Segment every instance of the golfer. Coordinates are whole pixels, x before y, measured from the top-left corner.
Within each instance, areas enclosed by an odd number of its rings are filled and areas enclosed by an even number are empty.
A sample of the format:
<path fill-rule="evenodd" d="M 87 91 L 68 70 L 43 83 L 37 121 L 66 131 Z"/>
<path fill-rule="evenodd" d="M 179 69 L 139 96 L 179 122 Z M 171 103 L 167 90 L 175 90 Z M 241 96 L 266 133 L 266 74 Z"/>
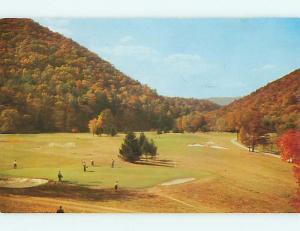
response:
<path fill-rule="evenodd" d="M 15 159 L 13 163 L 13 168 L 16 169 L 17 169 L 17 163 Z"/>
<path fill-rule="evenodd" d="M 58 178 L 59 182 L 63 182 L 62 181 L 63 176 L 60 170 L 58 173 Z"/>
<path fill-rule="evenodd" d="M 116 160 L 112 159 L 111 168 L 114 168 L 115 166 L 115 161 Z"/>
<path fill-rule="evenodd" d="M 116 193 L 118 190 L 118 181 L 116 181 L 114 187 Z"/>
<path fill-rule="evenodd" d="M 64 213 L 64 210 L 61 205 L 57 211 L 57 213 Z"/>
<path fill-rule="evenodd" d="M 84 172 L 86 172 L 87 168 L 86 162 L 84 160 L 83 164 L 83 168 Z"/>

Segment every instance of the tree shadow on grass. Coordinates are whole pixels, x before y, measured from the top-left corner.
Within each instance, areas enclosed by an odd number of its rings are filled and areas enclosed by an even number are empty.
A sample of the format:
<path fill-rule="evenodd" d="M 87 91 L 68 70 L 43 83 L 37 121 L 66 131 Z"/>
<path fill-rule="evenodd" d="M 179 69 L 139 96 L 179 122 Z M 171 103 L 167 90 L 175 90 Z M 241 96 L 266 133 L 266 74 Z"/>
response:
<path fill-rule="evenodd" d="M 74 199 L 90 201 L 103 201 L 116 200 L 120 201 L 125 200 L 134 200 L 138 198 L 146 198 L 156 196 L 154 195 L 134 190 L 121 189 L 116 192 L 114 191 L 113 187 L 110 189 L 99 189 L 84 187 L 79 185 L 75 185 L 69 184 L 64 182 L 50 182 L 47 184 L 35 187 L 29 188 L 0 188 L 0 194 L 4 195 L 5 194 L 21 195 L 41 197 L 62 198 L 70 199 Z"/>
<path fill-rule="evenodd" d="M 171 168 L 175 167 L 175 162 L 171 160 L 163 159 L 146 159 L 144 158 L 140 160 L 135 162 L 135 164 L 144 165 L 158 166 L 163 167 L 171 167 Z"/>

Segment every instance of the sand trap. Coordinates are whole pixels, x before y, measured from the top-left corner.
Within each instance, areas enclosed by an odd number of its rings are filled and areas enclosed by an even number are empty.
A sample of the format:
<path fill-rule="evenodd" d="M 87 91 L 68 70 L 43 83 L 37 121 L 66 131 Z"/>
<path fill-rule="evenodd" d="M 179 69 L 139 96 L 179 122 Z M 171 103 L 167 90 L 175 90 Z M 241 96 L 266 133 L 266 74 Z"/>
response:
<path fill-rule="evenodd" d="M 192 147 L 208 147 L 216 149 L 226 149 L 228 148 L 216 145 L 211 145 L 216 143 L 210 141 L 208 142 L 207 142 L 204 144 L 190 144 L 187 146 Z"/>
<path fill-rule="evenodd" d="M 192 147 L 204 147 L 206 145 L 198 144 L 190 144 L 187 146 Z"/>
<path fill-rule="evenodd" d="M 49 181 L 45 179 L 27 178 L 7 178 L 5 179 L 0 179 L 0 187 L 11 188 L 26 188 L 33 187 L 45 184 Z"/>
<path fill-rule="evenodd" d="M 162 183 L 161 185 L 164 186 L 174 185 L 181 184 L 195 180 L 195 178 L 180 178 L 182 179 L 177 179 Z"/>
<path fill-rule="evenodd" d="M 225 147 L 215 145 L 209 147 L 212 147 L 210 148 L 221 149 L 228 149 Z"/>
<path fill-rule="evenodd" d="M 69 143 L 62 143 L 64 144 L 56 143 L 49 143 L 48 146 L 51 147 L 55 147 L 70 148 L 75 148 L 76 146 L 76 144 L 72 142 L 67 142 Z"/>

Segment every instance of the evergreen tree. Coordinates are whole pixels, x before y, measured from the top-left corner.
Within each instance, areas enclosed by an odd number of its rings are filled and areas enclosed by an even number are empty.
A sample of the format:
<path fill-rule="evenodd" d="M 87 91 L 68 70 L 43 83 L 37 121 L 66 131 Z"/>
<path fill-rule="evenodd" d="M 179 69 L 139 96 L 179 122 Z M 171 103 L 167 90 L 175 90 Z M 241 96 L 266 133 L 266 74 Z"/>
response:
<path fill-rule="evenodd" d="M 141 148 L 138 140 L 133 132 L 129 132 L 124 139 L 124 141 L 119 151 L 120 155 L 120 157 L 126 161 L 133 162 L 134 162 L 140 159 L 140 157 L 142 154 Z"/>
<path fill-rule="evenodd" d="M 149 155 L 153 158 L 157 153 L 157 148 L 153 140 L 149 141 L 147 137 L 146 137 L 144 133 L 141 133 L 139 139 L 139 144 L 143 155 L 144 154 L 147 160 Z"/>
<path fill-rule="evenodd" d="M 151 158 L 154 158 L 157 154 L 157 147 L 154 142 L 152 138 L 149 144 L 149 141 L 148 144 L 148 151 L 151 156 Z"/>
<path fill-rule="evenodd" d="M 147 140 L 147 139 L 144 133 L 142 133 L 144 132 L 140 133 L 139 142 L 140 147 L 142 148 L 145 143 Z M 143 149 L 142 150 L 143 152 Z"/>
<path fill-rule="evenodd" d="M 146 158 L 147 159 L 148 159 L 149 149 L 149 142 L 147 138 L 143 132 L 140 135 L 139 140 L 139 144 L 143 155 L 144 154 Z"/>

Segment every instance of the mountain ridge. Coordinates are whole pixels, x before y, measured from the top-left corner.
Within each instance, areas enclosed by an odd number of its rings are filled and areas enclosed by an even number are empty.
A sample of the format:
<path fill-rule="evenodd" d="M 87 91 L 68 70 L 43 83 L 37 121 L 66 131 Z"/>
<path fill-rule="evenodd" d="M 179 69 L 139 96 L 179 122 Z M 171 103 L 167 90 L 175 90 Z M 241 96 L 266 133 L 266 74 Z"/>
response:
<path fill-rule="evenodd" d="M 264 121 L 271 131 L 275 131 L 279 133 L 284 130 L 291 128 L 296 128 L 300 129 L 300 69 L 296 69 L 290 73 L 274 81 L 269 83 L 246 96 L 236 100 L 228 105 L 225 106 L 212 112 L 208 112 L 209 117 L 211 117 L 210 125 L 216 130 L 234 131 L 238 127 L 240 126 L 241 122 L 249 110 L 258 112 L 264 117 Z"/>
<path fill-rule="evenodd" d="M 42 26 L 30 19 L 0 19 L 0 120 L 2 124 L 0 131 L 9 133 L 20 132 L 30 132 L 69 131 L 74 130 L 87 131 L 87 124 L 89 120 L 96 117 L 105 108 L 110 108 L 116 118 L 118 130 L 144 130 L 155 129 L 170 130 L 174 119 L 182 115 L 187 114 L 193 111 L 206 112 L 219 108 L 219 106 L 207 100 L 177 98 L 159 96 L 156 91 L 124 74 L 108 62 L 71 39 L 65 37 Z"/>
<path fill-rule="evenodd" d="M 217 104 L 221 106 L 223 106 L 227 105 L 240 98 L 243 98 L 241 97 L 208 97 L 210 98 L 205 98 L 208 100 Z"/>

